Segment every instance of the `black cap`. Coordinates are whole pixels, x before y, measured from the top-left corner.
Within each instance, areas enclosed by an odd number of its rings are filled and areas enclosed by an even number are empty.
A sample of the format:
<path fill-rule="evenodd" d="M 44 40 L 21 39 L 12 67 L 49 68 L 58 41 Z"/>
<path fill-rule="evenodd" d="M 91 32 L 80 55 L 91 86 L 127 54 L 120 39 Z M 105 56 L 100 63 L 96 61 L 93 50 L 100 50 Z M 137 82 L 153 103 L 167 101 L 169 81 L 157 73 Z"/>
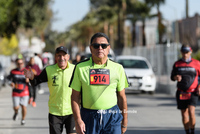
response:
<path fill-rule="evenodd" d="M 191 51 L 191 47 L 183 45 L 181 48 L 181 52 L 186 53 Z"/>
<path fill-rule="evenodd" d="M 61 51 L 64 51 L 67 55 L 68 53 L 68 49 L 66 47 L 62 46 L 58 47 L 55 52 L 56 53 L 57 53 Z"/>

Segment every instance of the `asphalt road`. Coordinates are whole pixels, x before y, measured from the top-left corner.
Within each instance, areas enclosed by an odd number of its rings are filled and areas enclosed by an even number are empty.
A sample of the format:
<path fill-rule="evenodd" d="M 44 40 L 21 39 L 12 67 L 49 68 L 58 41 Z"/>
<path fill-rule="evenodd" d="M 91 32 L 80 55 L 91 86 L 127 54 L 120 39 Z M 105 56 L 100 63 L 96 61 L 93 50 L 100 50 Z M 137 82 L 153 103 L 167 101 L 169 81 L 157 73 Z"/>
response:
<path fill-rule="evenodd" d="M 126 134 L 184 134 L 183 126 L 182 125 L 180 111 L 176 109 L 176 104 L 174 96 L 162 94 L 155 94 L 153 95 L 145 94 L 127 93 L 128 109 L 128 129 Z M 48 100 L 49 94 L 46 82 L 45 84 L 42 84 L 42 88 L 45 90 L 44 94 L 37 94 L 37 100 L 36 98 L 37 107 L 33 108 L 30 104 L 27 108 L 27 112 L 26 123 L 23 127 L 20 123 L 21 115 L 17 121 L 13 121 L 12 118 L 13 114 L 11 93 L 11 89 L 8 85 L 0 91 L 0 134 L 49 134 L 48 125 Z M 200 113 L 199 102 L 196 111 L 196 134 L 200 133 Z M 65 132 L 62 133 L 65 134 Z"/>

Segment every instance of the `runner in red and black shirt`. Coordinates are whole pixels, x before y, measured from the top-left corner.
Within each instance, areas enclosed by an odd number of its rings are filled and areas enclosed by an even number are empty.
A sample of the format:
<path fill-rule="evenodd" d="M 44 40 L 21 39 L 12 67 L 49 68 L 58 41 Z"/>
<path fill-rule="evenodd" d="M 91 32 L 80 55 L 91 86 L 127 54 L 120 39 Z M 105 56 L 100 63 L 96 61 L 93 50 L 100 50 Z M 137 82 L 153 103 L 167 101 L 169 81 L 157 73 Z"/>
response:
<path fill-rule="evenodd" d="M 200 62 L 197 60 L 191 58 L 192 49 L 191 48 L 189 45 L 184 45 L 181 47 L 182 59 L 179 60 L 175 62 L 171 75 L 171 80 L 176 81 L 177 81 L 177 89 L 176 96 L 177 104 L 177 108 L 181 110 L 182 118 L 182 122 L 183 122 L 186 133 L 187 134 L 194 134 L 195 124 L 196 123 L 195 116 L 195 108 L 198 101 L 198 96 L 200 92 L 200 90 L 198 87 L 198 77 L 200 74 Z"/>
<path fill-rule="evenodd" d="M 29 79 L 27 78 L 25 78 L 24 71 L 24 64 L 23 59 L 17 59 L 16 62 L 17 68 L 11 70 L 10 75 L 7 77 L 9 81 L 10 85 L 13 89 L 12 94 L 13 101 L 13 105 L 14 113 L 13 120 L 17 120 L 18 110 L 20 107 L 21 104 L 22 112 L 22 116 L 21 125 L 24 125 L 25 123 L 26 109 L 27 103 L 28 105 L 29 93 L 28 87 Z"/>

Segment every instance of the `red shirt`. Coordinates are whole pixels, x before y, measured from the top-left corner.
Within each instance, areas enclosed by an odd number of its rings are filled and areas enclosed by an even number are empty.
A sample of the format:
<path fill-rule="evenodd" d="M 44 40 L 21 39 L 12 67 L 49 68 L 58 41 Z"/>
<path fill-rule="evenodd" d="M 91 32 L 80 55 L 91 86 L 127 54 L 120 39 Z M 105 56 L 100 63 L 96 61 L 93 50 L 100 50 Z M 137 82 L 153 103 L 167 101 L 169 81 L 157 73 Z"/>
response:
<path fill-rule="evenodd" d="M 26 79 L 24 73 L 24 68 L 20 70 L 16 68 L 16 69 L 11 70 L 10 75 L 9 74 L 8 78 L 11 82 L 15 83 L 15 87 L 13 89 L 12 96 L 17 96 L 21 97 L 25 96 L 29 96 L 28 83 L 26 83 Z"/>
<path fill-rule="evenodd" d="M 171 79 L 174 80 L 173 77 L 176 75 L 180 75 L 182 76 L 182 80 L 179 82 L 177 82 L 177 86 L 178 90 L 188 92 L 195 92 L 197 88 L 198 84 L 198 77 L 200 74 L 200 62 L 198 60 L 192 59 L 190 60 L 192 61 L 186 62 L 181 59 L 176 62 L 175 63 L 173 67 L 173 69 L 171 75 Z"/>

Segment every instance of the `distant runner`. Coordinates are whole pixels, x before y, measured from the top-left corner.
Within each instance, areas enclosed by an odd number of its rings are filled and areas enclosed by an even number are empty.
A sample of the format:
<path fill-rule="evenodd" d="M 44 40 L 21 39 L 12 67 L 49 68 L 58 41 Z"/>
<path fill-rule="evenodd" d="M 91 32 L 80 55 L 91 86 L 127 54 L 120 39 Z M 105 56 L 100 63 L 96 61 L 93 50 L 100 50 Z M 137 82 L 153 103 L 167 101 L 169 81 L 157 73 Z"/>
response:
<path fill-rule="evenodd" d="M 22 110 L 22 114 L 21 125 L 24 125 L 25 123 L 25 119 L 27 111 L 27 107 L 29 98 L 29 92 L 28 87 L 29 79 L 27 78 L 25 78 L 24 71 L 24 62 L 22 58 L 17 58 L 15 62 L 16 62 L 17 68 L 11 70 L 10 75 L 7 77 L 9 81 L 10 85 L 13 89 L 12 93 L 13 103 L 13 107 L 14 111 L 13 120 L 17 120 L 18 116 L 18 112 L 21 105 Z"/>
<path fill-rule="evenodd" d="M 196 121 L 195 116 L 195 108 L 198 101 L 198 97 L 200 94 L 200 89 L 198 85 L 198 77 L 200 74 L 200 62 L 196 60 L 191 58 L 192 49 L 191 48 L 189 45 L 182 45 L 181 49 L 182 57 L 181 59 L 175 62 L 171 73 L 171 80 L 176 81 L 177 81 L 177 89 L 176 96 L 177 104 L 177 108 L 181 110 L 182 120 L 185 130 L 186 134 L 194 134 L 195 132 L 195 125 Z"/>

